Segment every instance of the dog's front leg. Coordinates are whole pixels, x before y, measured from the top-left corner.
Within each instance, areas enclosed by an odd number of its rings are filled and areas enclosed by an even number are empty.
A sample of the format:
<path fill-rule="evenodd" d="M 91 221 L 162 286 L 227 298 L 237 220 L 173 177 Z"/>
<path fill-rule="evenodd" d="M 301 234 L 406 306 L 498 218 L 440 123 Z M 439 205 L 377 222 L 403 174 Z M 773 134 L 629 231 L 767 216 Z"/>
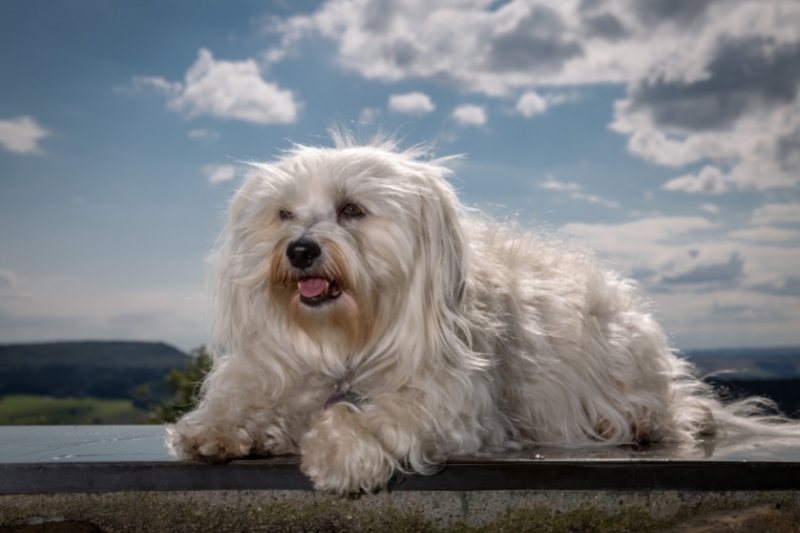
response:
<path fill-rule="evenodd" d="M 167 445 L 179 459 L 196 459 L 213 463 L 223 462 L 253 454 L 279 454 L 297 452 L 296 446 L 290 437 L 286 420 L 276 408 L 277 403 L 270 400 L 257 376 L 256 370 L 242 358 L 232 358 L 219 363 L 207 377 L 204 387 L 205 393 L 198 407 L 167 428 Z"/>
<path fill-rule="evenodd" d="M 321 413 L 301 440 L 302 470 L 313 481 L 316 488 L 341 494 L 363 491 L 370 492 L 384 487 L 395 472 L 409 462 L 410 455 L 419 455 L 424 443 L 424 435 L 431 436 L 430 425 L 425 423 L 427 410 L 405 394 L 396 393 L 383 395 L 357 406 L 346 403 L 335 404 Z M 415 464 L 414 469 L 421 470 L 421 465 Z"/>

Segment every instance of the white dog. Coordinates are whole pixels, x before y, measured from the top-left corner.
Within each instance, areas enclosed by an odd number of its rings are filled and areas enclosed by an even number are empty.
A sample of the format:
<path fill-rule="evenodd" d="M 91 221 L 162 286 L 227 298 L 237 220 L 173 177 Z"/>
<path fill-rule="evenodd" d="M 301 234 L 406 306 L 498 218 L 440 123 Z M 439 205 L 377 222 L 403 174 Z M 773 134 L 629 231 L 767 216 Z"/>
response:
<path fill-rule="evenodd" d="M 247 179 L 232 201 L 228 221 L 215 255 L 216 307 L 214 346 L 218 357 L 205 382 L 200 406 L 169 429 L 168 442 L 178 457 L 217 462 L 254 454 L 302 454 L 302 468 L 317 488 L 342 493 L 381 488 L 396 471 L 428 473 L 449 456 L 546 444 L 566 445 L 615 444 L 662 440 L 687 442 L 715 431 L 797 432 L 796 424 L 770 424 L 780 418 L 756 415 L 765 404 L 754 399 L 723 407 L 707 386 L 692 376 L 690 365 L 674 355 L 661 328 L 648 313 L 632 282 L 600 268 L 592 257 L 537 236 L 520 233 L 466 212 L 445 179 L 450 173 L 443 160 L 423 161 L 416 151 L 397 152 L 390 142 L 361 146 L 339 135 L 336 148 L 297 147 L 276 163 L 257 165 L 261 172 Z"/>

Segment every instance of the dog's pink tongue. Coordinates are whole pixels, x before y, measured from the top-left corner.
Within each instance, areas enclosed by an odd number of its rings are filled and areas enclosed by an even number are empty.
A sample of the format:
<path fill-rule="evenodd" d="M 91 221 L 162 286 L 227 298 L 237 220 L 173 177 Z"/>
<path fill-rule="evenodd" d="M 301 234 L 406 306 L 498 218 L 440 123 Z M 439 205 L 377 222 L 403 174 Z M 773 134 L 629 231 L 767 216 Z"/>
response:
<path fill-rule="evenodd" d="M 306 298 L 312 298 L 317 297 L 325 293 L 328 289 L 328 280 L 321 278 L 311 277 L 313 278 L 305 278 L 298 281 L 298 289 L 301 295 Z"/>

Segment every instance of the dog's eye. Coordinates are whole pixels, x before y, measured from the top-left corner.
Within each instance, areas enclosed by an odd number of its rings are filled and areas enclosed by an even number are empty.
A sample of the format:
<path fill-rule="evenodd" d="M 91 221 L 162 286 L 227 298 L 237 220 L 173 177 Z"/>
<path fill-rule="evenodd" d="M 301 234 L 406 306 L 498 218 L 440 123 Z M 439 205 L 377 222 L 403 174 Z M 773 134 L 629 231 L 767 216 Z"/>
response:
<path fill-rule="evenodd" d="M 340 216 L 347 218 L 359 218 L 365 216 L 365 211 L 361 207 L 354 203 L 345 203 L 341 208 L 339 212 Z"/>
<path fill-rule="evenodd" d="M 294 218 L 293 212 L 286 210 L 283 209 L 279 211 L 279 218 L 284 221 L 289 220 Z"/>

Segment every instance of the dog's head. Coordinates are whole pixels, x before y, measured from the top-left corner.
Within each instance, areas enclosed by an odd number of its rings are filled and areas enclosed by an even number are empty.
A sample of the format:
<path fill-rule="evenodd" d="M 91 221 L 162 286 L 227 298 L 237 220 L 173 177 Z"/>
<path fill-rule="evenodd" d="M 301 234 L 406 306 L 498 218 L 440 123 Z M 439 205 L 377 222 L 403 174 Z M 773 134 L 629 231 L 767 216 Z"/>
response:
<path fill-rule="evenodd" d="M 435 317 L 452 311 L 462 297 L 465 265 L 464 238 L 456 195 L 445 179 L 449 171 L 441 163 L 420 161 L 414 152 L 398 152 L 388 145 L 357 146 L 347 145 L 334 148 L 297 147 L 277 162 L 257 165 L 257 170 L 241 187 L 231 204 L 229 218 L 217 255 L 218 295 L 217 340 L 229 346 L 243 343 L 252 345 L 252 338 L 268 336 L 273 347 L 291 339 L 295 345 L 285 351 L 299 352 L 298 345 L 318 345 L 324 352 L 354 353 L 376 345 L 390 343 L 395 335 L 418 336 L 440 335 Z"/>

